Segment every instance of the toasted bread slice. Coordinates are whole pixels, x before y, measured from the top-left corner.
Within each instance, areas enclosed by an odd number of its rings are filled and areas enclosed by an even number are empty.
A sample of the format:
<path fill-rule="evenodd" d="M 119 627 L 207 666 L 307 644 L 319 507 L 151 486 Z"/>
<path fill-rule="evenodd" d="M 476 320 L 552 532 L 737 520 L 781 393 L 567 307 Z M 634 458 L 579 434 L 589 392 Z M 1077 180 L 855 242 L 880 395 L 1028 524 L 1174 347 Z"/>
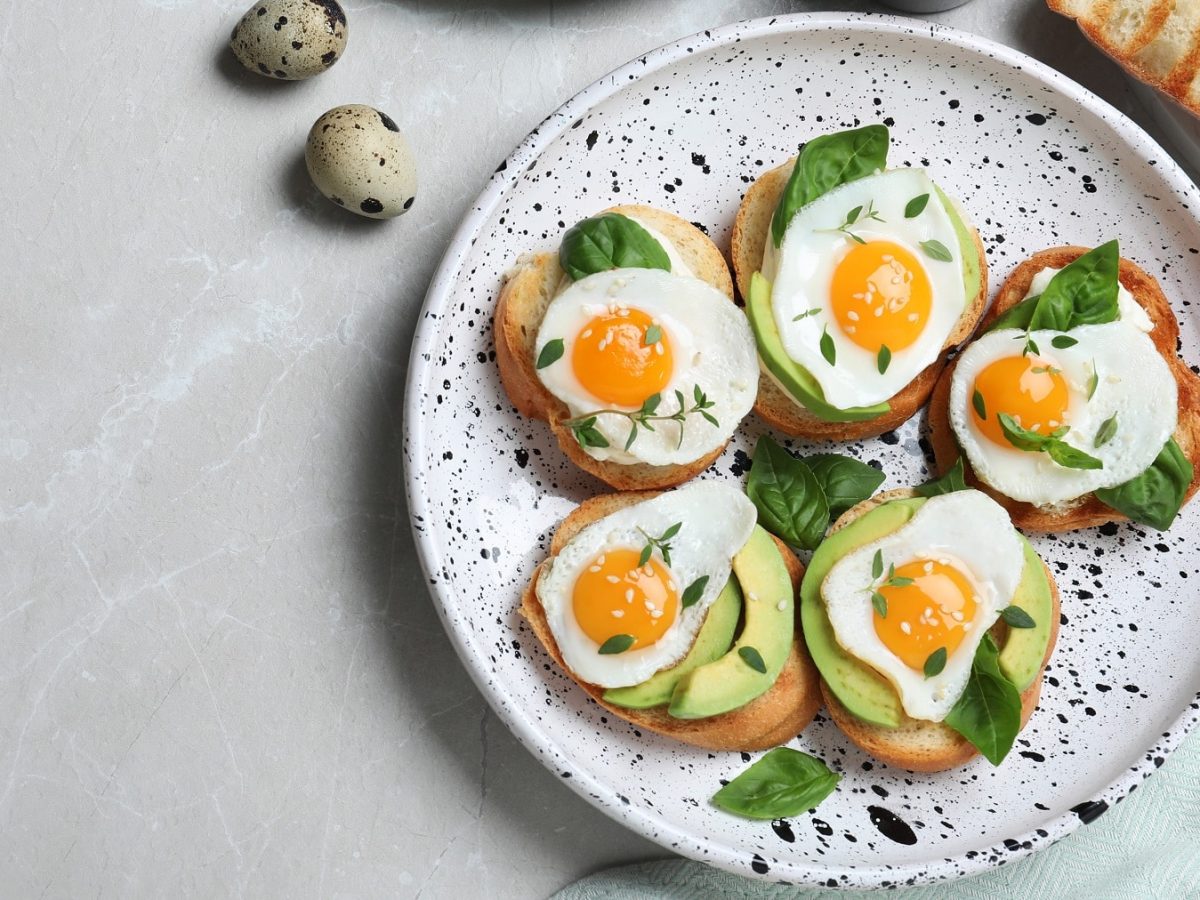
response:
<path fill-rule="evenodd" d="M 1046 0 L 1052 10 L 1075 20 L 1082 32 L 1099 48 L 1137 78 L 1163 91 L 1196 114 L 1200 116 L 1200 5 L 1191 0 Z"/>
<path fill-rule="evenodd" d="M 895 428 L 912 417 L 927 400 L 947 359 L 948 350 L 969 338 L 985 309 L 987 297 L 987 265 L 983 247 L 977 231 L 972 229 L 979 258 L 981 281 L 979 293 L 970 299 L 956 327 L 947 340 L 940 356 L 899 392 L 888 400 L 890 411 L 876 418 L 858 422 L 830 422 L 815 415 L 797 403 L 764 372 L 761 376 L 755 411 L 772 426 L 788 434 L 814 440 L 845 441 L 878 435 Z M 786 163 L 761 175 L 750 187 L 738 211 L 732 233 L 731 258 L 738 290 L 743 299 L 749 295 L 751 276 L 760 269 L 773 217 L 796 161 L 794 157 Z"/>
<path fill-rule="evenodd" d="M 818 674 L 804 643 L 797 616 L 796 633 L 789 656 L 779 677 L 768 691 L 744 706 L 724 714 L 703 719 L 685 720 L 671 717 L 664 707 L 641 710 L 619 707 L 603 701 L 604 688 L 581 681 L 567 668 L 548 625 L 543 608 L 536 595 L 536 586 L 544 563 L 536 571 L 521 600 L 520 611 L 535 635 L 558 666 L 571 677 L 601 706 L 638 727 L 650 730 L 692 745 L 712 750 L 756 750 L 777 746 L 796 736 L 812 719 L 821 703 Z M 603 495 L 587 499 L 563 520 L 551 541 L 551 555 L 557 555 L 582 528 L 621 508 L 653 498 L 657 492 L 635 492 Z M 793 585 L 797 590 L 804 568 L 787 547 L 776 539 L 780 554 L 788 569 Z"/>
<path fill-rule="evenodd" d="M 887 728 L 868 723 L 849 713 L 822 678 L 821 689 L 831 718 L 853 742 L 866 752 L 891 766 L 918 772 L 936 772 L 961 766 L 978 754 L 976 748 L 948 725 L 904 717 L 898 728 Z M 1058 589 L 1050 569 L 1043 563 L 1052 597 L 1052 629 L 1041 668 L 1031 684 L 1021 695 L 1022 706 L 1021 721 L 1023 728 L 1037 706 L 1045 667 L 1057 642 L 1060 617 L 1060 601 Z M 839 518 L 830 531 L 836 531 L 883 503 L 917 496 L 912 489 L 897 489 L 879 494 L 850 509 Z M 1007 638 L 1008 630 L 1001 620 L 991 631 L 1001 648 Z"/>
<path fill-rule="evenodd" d="M 1156 280 L 1133 262 L 1121 258 L 1119 272 L 1119 281 L 1147 312 L 1154 326 L 1150 336 L 1157 350 L 1169 365 L 1178 387 L 1178 421 L 1174 437 L 1184 454 L 1191 462 L 1196 474 L 1185 498 L 1185 504 L 1200 487 L 1200 380 L 1177 355 L 1179 325 L 1167 299 Z M 1011 499 L 980 481 L 963 454 L 964 471 L 968 484 L 988 494 L 1007 509 L 1015 525 L 1026 530 L 1053 532 L 1073 530 L 1112 522 L 1127 521 L 1127 517 L 1106 505 L 1090 493 L 1070 502 L 1045 508 Z M 1046 267 L 1063 268 L 1086 252 L 1088 248 L 1066 246 L 1040 251 L 1019 265 L 1006 280 L 982 325 L 985 329 L 1002 314 L 1024 299 L 1036 274 Z M 962 454 L 949 421 L 949 396 L 956 360 L 943 373 L 933 393 L 929 411 L 930 438 L 939 472 L 946 472 Z"/>
<path fill-rule="evenodd" d="M 724 446 L 684 466 L 658 466 L 600 461 L 587 454 L 563 422 L 571 417 L 568 408 L 548 391 L 537 376 L 534 357 L 536 337 L 546 311 L 564 277 L 556 253 L 540 253 L 522 257 L 507 275 L 498 299 L 493 321 L 496 357 L 502 383 L 513 406 L 524 416 L 546 420 L 564 453 L 577 465 L 618 490 L 648 490 L 675 486 L 693 478 L 712 464 L 722 454 Z M 613 207 L 604 211 L 638 217 L 671 241 L 690 270 L 733 300 L 733 284 L 721 251 L 694 225 L 671 213 L 644 206 L 628 205 Z"/>

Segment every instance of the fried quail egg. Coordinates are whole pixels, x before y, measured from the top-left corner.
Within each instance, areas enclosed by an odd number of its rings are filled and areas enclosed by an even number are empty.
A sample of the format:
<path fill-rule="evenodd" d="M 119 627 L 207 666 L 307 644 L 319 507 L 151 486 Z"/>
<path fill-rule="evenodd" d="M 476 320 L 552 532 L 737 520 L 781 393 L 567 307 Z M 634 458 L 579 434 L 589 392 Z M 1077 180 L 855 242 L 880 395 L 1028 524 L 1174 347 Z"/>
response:
<path fill-rule="evenodd" d="M 1147 470 L 1175 429 L 1177 418 L 1176 385 L 1168 365 L 1133 315 L 1110 323 L 1078 326 L 1067 333 L 1036 331 L 1027 334 L 1037 352 L 1025 352 L 1027 333 L 1009 328 L 984 334 L 962 352 L 952 379 L 949 400 L 949 419 L 959 444 L 979 479 L 1010 498 L 1042 506 L 1061 504 L 1101 488 L 1119 485 Z M 1020 450 L 1010 442 L 1000 424 L 999 413 L 1007 413 L 1020 427 L 1045 435 L 1060 429 L 1061 440 L 1101 462 L 1100 468 L 1073 468 L 1060 465 L 1048 453 Z"/>
<path fill-rule="evenodd" d="M 895 395 L 938 357 L 971 298 L 966 297 L 961 250 L 955 227 L 931 178 L 921 169 L 895 169 L 840 185 L 799 210 L 789 224 L 779 249 L 768 239 L 762 273 L 772 282 L 772 310 L 785 352 L 819 383 L 826 401 L 837 408 L 875 405 Z"/>
<path fill-rule="evenodd" d="M 535 591 L 565 664 L 582 681 L 608 688 L 636 685 L 681 659 L 689 650 L 709 608 L 730 577 L 732 558 L 748 541 L 756 521 L 756 508 L 739 489 L 717 482 L 697 482 L 614 512 L 583 529 L 542 569 Z M 699 597 L 684 609 L 684 592 L 699 582 Z M 646 546 L 652 548 L 648 560 L 641 562 Z"/>
<path fill-rule="evenodd" d="M 555 358 L 536 371 L 541 381 L 568 409 L 576 425 L 594 418 L 580 444 L 596 459 L 627 464 L 677 465 L 695 461 L 723 445 L 753 405 L 757 393 L 758 371 L 756 344 L 744 313 L 720 291 L 701 279 L 657 269 L 627 268 L 596 273 L 569 284 L 549 303 L 537 336 L 535 359 Z M 629 415 L 642 409 L 649 399 L 654 406 L 648 428 L 639 426 Z"/>
<path fill-rule="evenodd" d="M 899 530 L 855 550 L 834 563 L 820 589 L 837 641 L 846 652 L 879 672 L 895 689 L 908 717 L 942 722 L 963 692 L 980 640 L 1013 599 L 1024 568 L 1024 549 L 1005 510 L 982 492 L 968 490 L 932 497 Z M 942 650 L 946 660 L 940 671 L 926 676 L 926 663 Z M 884 599 L 877 609 L 872 597 L 877 593 Z"/>

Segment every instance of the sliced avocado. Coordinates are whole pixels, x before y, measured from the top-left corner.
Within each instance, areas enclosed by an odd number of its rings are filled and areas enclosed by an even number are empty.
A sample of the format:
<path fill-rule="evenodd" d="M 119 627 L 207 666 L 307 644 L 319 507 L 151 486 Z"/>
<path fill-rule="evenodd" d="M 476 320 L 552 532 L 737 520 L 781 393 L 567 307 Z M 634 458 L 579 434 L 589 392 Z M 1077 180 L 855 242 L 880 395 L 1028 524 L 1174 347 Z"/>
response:
<path fill-rule="evenodd" d="M 961 213 L 958 204 L 946 194 L 935 184 L 935 189 L 940 200 L 950 219 L 958 240 L 962 262 L 965 296 L 968 302 L 978 295 L 981 284 L 981 276 L 978 250 L 970 227 Z"/>
<path fill-rule="evenodd" d="M 618 706 L 635 709 L 644 709 L 665 704 L 669 702 L 677 684 L 688 672 L 718 659 L 727 653 L 732 643 L 742 609 L 743 597 L 736 578 L 731 577 L 711 605 L 690 650 L 682 660 L 673 666 L 658 672 L 645 682 L 627 687 L 608 689 L 603 695 L 604 700 Z"/>
<path fill-rule="evenodd" d="M 748 542 L 733 558 L 733 571 L 744 595 L 742 631 L 733 646 L 723 656 L 684 675 L 675 688 L 668 711 L 675 718 L 696 719 L 717 715 L 743 706 L 767 691 L 777 679 L 789 655 L 794 637 L 794 597 L 790 576 L 773 538 L 757 525 Z M 752 648 L 764 664 L 765 672 L 760 672 L 751 666 L 739 651 Z"/>
<path fill-rule="evenodd" d="M 889 411 L 891 407 L 885 402 L 874 406 L 839 409 L 826 402 L 819 384 L 806 369 L 788 356 L 782 345 L 771 304 L 771 283 L 757 271 L 752 277 L 750 295 L 747 299 L 746 311 L 757 342 L 760 358 L 769 371 L 792 397 L 815 415 L 827 421 L 849 422 L 873 419 Z"/>
<path fill-rule="evenodd" d="M 820 595 L 821 585 L 835 562 L 850 552 L 897 530 L 909 521 L 927 498 L 914 498 L 890 502 L 874 509 L 827 538 L 814 554 L 801 586 L 801 621 L 810 653 L 824 680 L 848 711 L 867 722 L 885 727 L 896 727 L 902 722 L 903 712 L 898 695 L 887 680 L 873 669 L 846 653 L 838 643 Z M 1041 561 L 1026 540 L 1022 537 L 1025 560 L 1023 572 L 1012 602 L 1033 617 L 1037 627 L 1030 629 L 1009 629 L 1008 639 L 1000 655 L 1000 668 L 1019 690 L 1027 688 L 1039 670 L 1049 639 L 1052 609 L 1050 590 Z"/>
<path fill-rule="evenodd" d="M 826 538 L 812 557 L 801 586 L 801 622 L 810 654 L 828 686 L 851 713 L 867 722 L 886 727 L 897 727 L 903 719 L 903 710 L 895 690 L 885 678 L 844 651 L 837 640 L 820 595 L 820 588 L 832 566 L 841 558 L 859 547 L 883 537 L 897 530 L 909 521 L 924 499 L 896 500 L 878 507 Z"/>
<path fill-rule="evenodd" d="M 1053 605 L 1050 588 L 1042 562 L 1026 539 L 1022 537 L 1025 559 L 1025 566 L 1013 602 L 1033 618 L 1036 627 L 1024 629 L 1011 628 L 998 660 L 1002 673 L 1021 691 L 1027 689 L 1039 672 L 1052 629 Z"/>

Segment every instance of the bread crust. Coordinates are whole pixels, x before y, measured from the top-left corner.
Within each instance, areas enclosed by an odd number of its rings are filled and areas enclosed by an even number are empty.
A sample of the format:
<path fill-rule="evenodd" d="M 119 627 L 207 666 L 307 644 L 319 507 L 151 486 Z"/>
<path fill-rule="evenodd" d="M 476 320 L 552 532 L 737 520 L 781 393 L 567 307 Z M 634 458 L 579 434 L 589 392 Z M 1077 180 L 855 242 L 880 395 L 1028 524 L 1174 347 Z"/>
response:
<path fill-rule="evenodd" d="M 536 586 L 545 564 L 541 563 L 521 598 L 520 612 L 537 638 L 557 665 L 597 703 L 613 714 L 642 729 L 647 729 L 691 745 L 711 750 L 758 750 L 777 746 L 796 736 L 813 718 L 821 703 L 818 673 L 807 651 L 796 615 L 795 635 L 790 652 L 780 675 L 769 690 L 743 707 L 721 715 L 695 720 L 676 719 L 668 714 L 665 707 L 637 710 L 620 707 L 603 701 L 604 688 L 579 680 L 566 665 L 555 641 L 536 593 Z M 555 556 L 583 527 L 621 508 L 650 499 L 658 494 L 652 491 L 611 494 L 588 498 L 562 521 L 551 542 L 551 557 Z M 776 542 L 796 591 L 803 574 L 803 566 L 786 546 L 776 538 Z"/>
<path fill-rule="evenodd" d="M 821 689 L 829 715 L 853 743 L 877 759 L 894 767 L 921 772 L 936 772 L 959 767 L 978 755 L 978 750 L 948 725 L 903 717 L 898 728 L 892 729 L 865 722 L 848 711 L 822 678 Z M 1052 573 L 1042 560 L 1052 599 L 1052 625 L 1046 651 L 1037 675 L 1022 695 L 1021 727 L 1024 728 L 1038 703 L 1045 668 L 1057 642 L 1060 618 L 1060 595 Z M 918 496 L 912 489 L 898 489 L 879 494 L 850 509 L 837 520 L 830 532 L 838 530 L 878 506 L 890 501 Z M 1000 646 L 1007 639 L 1008 627 L 1001 622 L 991 629 Z"/>
<path fill-rule="evenodd" d="M 939 473 L 944 473 L 962 456 L 966 483 L 986 493 L 1007 509 L 1015 525 L 1021 529 L 1045 532 L 1069 531 L 1114 522 L 1128 521 L 1127 517 L 1103 503 L 1091 493 L 1051 510 L 1009 498 L 981 481 L 960 449 L 949 419 L 949 399 L 951 383 L 956 366 L 956 360 L 946 368 L 933 392 L 929 411 L 930 439 Z M 1146 311 L 1154 326 L 1150 336 L 1157 350 L 1166 361 L 1176 382 L 1179 414 L 1174 438 L 1193 466 L 1195 475 L 1186 493 L 1184 503 L 1188 502 L 1200 487 L 1200 380 L 1177 355 L 1179 326 L 1168 300 L 1155 279 L 1130 260 L 1121 258 L 1119 270 L 1119 281 Z M 1024 299 L 1036 274 L 1046 267 L 1063 268 L 1087 252 L 1090 248 L 1063 246 L 1040 251 L 1017 266 L 1003 284 L 995 301 L 980 326 L 984 330 L 1001 315 Z"/>
<path fill-rule="evenodd" d="M 927 401 L 947 360 L 950 350 L 970 337 L 986 307 L 988 274 L 986 257 L 977 229 L 971 228 L 979 258 L 981 282 L 978 294 L 970 300 L 954 331 L 950 334 L 939 357 L 889 400 L 890 411 L 873 419 L 857 422 L 832 422 L 824 420 L 797 403 L 764 371 L 761 375 L 755 411 L 773 427 L 788 434 L 812 440 L 845 441 L 875 436 L 896 428 L 915 414 Z M 760 268 L 774 213 L 797 159 L 793 159 L 763 174 L 751 186 L 740 205 L 732 231 L 731 258 L 737 288 L 742 298 L 748 297 L 752 275 Z"/>
<path fill-rule="evenodd" d="M 1050 9 L 1075 21 L 1082 33 L 1098 48 L 1138 79 L 1164 92 L 1195 115 L 1200 115 L 1200 100 L 1192 88 L 1200 68 L 1200 33 L 1193 28 L 1190 34 L 1179 34 L 1173 41 L 1169 36 L 1170 29 L 1166 27 L 1184 0 L 1147 0 L 1143 4 L 1141 25 L 1123 42 L 1118 42 L 1106 28 L 1121 17 L 1112 0 L 1097 0 L 1089 4 L 1079 4 L 1070 0 L 1046 0 Z M 1160 44 L 1170 61 L 1150 66 L 1146 54 L 1153 49 L 1152 45 L 1161 38 Z M 1167 49 L 1177 43 L 1174 50 Z"/>
<path fill-rule="evenodd" d="M 506 278 L 499 295 L 493 320 L 493 331 L 496 359 L 502 384 L 513 406 L 524 416 L 546 421 L 562 450 L 574 464 L 620 491 L 666 488 L 684 483 L 704 471 L 722 454 L 725 445 L 686 465 L 660 466 L 599 461 L 584 451 L 564 422 L 571 418 L 568 407 L 547 390 L 536 374 L 534 351 L 536 338 L 542 319 L 564 276 L 556 253 L 538 253 L 521 257 Z M 694 273 L 733 300 L 733 283 L 721 251 L 694 225 L 671 213 L 645 206 L 623 204 L 603 211 L 636 217 L 667 237 Z"/>

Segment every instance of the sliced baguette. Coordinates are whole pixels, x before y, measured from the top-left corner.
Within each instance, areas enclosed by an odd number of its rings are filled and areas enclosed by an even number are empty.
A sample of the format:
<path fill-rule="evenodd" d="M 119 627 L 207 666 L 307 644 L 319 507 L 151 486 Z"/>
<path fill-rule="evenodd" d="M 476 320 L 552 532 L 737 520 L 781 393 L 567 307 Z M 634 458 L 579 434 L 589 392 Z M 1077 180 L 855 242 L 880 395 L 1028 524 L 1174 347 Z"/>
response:
<path fill-rule="evenodd" d="M 514 407 L 524 416 L 547 421 L 560 446 L 573 463 L 618 490 L 662 489 L 684 483 L 709 467 L 723 452 L 724 446 L 686 465 L 660 466 L 603 462 L 587 454 L 563 422 L 570 418 L 569 409 L 546 389 L 536 374 L 534 355 L 536 337 L 546 310 L 564 277 L 556 252 L 522 256 L 507 276 L 499 296 L 493 322 L 496 357 L 503 386 Z M 605 210 L 636 217 L 669 239 L 691 271 L 733 300 L 732 280 L 721 252 L 698 228 L 674 214 L 644 206 L 626 205 Z"/>
<path fill-rule="evenodd" d="M 1134 76 L 1163 91 L 1196 114 L 1200 116 L 1200 5 L 1193 0 L 1046 0 L 1050 9 L 1074 20 L 1087 38 Z"/>
<path fill-rule="evenodd" d="M 1179 325 L 1167 299 L 1156 280 L 1133 262 L 1121 258 L 1119 273 L 1120 282 L 1147 312 L 1154 326 L 1150 336 L 1159 353 L 1168 363 L 1178 388 L 1178 421 L 1174 438 L 1195 469 L 1195 476 L 1185 498 L 1185 504 L 1200 487 L 1200 380 L 1177 355 Z M 1044 508 L 1011 499 L 980 481 L 963 454 L 964 473 L 968 484 L 985 492 L 1007 509 L 1015 525 L 1023 529 L 1048 532 L 1068 531 L 1113 522 L 1128 521 L 1126 517 L 1090 494 L 1051 508 Z M 1025 299 L 1035 275 L 1046 267 L 1063 268 L 1086 252 L 1088 248 L 1065 246 L 1041 251 L 1020 264 L 1005 281 L 981 327 L 985 329 L 1002 314 Z M 951 383 L 957 362 L 953 362 L 943 373 L 933 393 L 929 411 L 930 438 L 939 472 L 944 473 L 962 455 L 949 419 L 949 398 Z"/>
<path fill-rule="evenodd" d="M 641 710 L 619 707 L 603 701 L 604 688 L 581 681 L 566 666 L 553 636 L 536 593 L 536 585 L 545 564 L 540 564 L 521 599 L 520 612 L 537 638 L 558 666 L 573 679 L 602 707 L 639 728 L 650 730 L 692 745 L 712 750 L 756 750 L 777 746 L 796 736 L 812 719 L 821 703 L 818 675 L 801 636 L 798 616 L 791 652 L 778 679 L 768 691 L 743 707 L 718 716 L 694 720 L 675 719 L 663 707 Z M 551 556 L 557 555 L 583 527 L 622 508 L 655 497 L 655 491 L 603 495 L 587 499 L 562 521 L 551 542 Z M 776 539 L 781 556 L 787 567 L 795 591 L 803 574 L 803 567 L 787 547 Z"/>
<path fill-rule="evenodd" d="M 822 678 L 821 689 L 830 717 L 855 744 L 874 757 L 894 767 L 921 772 L 936 772 L 961 766 L 979 753 L 973 745 L 947 725 L 904 717 L 898 728 L 888 728 L 868 723 L 849 713 Z M 1023 729 L 1037 705 L 1045 667 L 1057 642 L 1060 617 L 1060 600 L 1057 586 L 1050 570 L 1043 563 L 1052 598 L 1052 629 L 1041 668 L 1032 683 L 1021 695 L 1022 706 L 1021 723 Z M 855 506 L 842 515 L 833 526 L 831 533 L 842 528 L 876 507 L 892 500 L 916 497 L 913 489 L 898 489 L 879 494 Z M 1007 626 L 1000 622 L 991 631 L 1002 648 L 1008 633 Z"/>
<path fill-rule="evenodd" d="M 770 425 L 788 434 L 813 440 L 845 441 L 878 435 L 895 428 L 912 417 L 927 400 L 946 361 L 949 350 L 970 336 L 987 306 L 987 262 L 978 232 L 972 229 L 979 258 L 981 281 L 979 293 L 969 300 L 956 328 L 947 339 L 940 356 L 888 401 L 891 410 L 876 418 L 858 422 L 831 422 L 818 417 L 797 403 L 764 372 L 761 376 L 755 410 Z M 731 258 L 738 290 L 743 299 L 749 295 L 751 276 L 760 269 L 773 217 L 796 161 L 794 157 L 786 163 L 763 174 L 751 185 L 738 211 L 732 233 Z"/>

